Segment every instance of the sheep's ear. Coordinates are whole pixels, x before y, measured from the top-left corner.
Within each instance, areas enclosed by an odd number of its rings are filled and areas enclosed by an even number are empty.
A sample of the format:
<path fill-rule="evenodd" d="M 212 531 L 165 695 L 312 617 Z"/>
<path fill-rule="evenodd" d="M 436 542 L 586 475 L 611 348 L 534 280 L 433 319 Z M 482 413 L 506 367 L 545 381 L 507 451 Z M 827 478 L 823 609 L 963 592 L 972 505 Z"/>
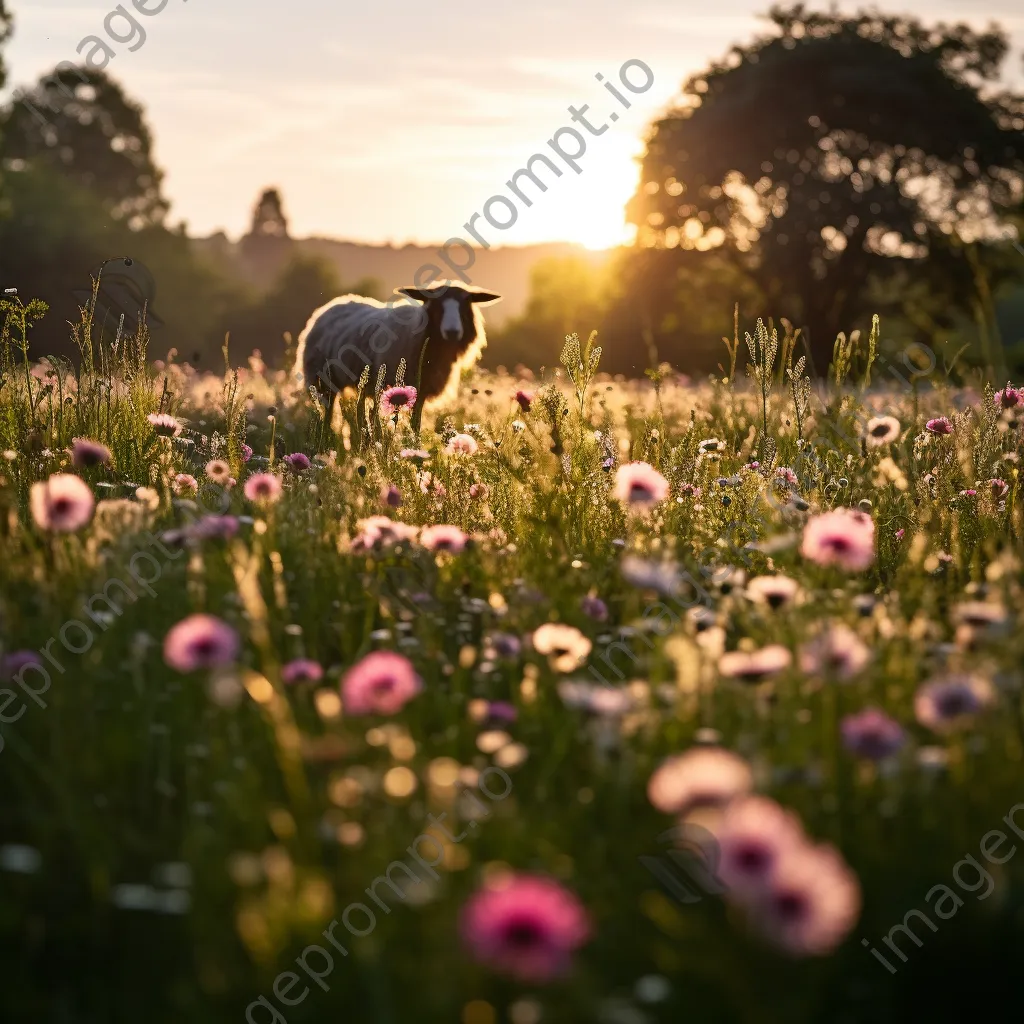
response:
<path fill-rule="evenodd" d="M 415 300 L 420 301 L 425 303 L 437 295 L 429 291 L 412 287 L 401 287 L 394 290 L 397 292 Z"/>
<path fill-rule="evenodd" d="M 496 293 L 484 292 L 472 292 L 469 297 L 469 301 L 474 304 L 492 303 L 500 300 L 502 296 Z"/>

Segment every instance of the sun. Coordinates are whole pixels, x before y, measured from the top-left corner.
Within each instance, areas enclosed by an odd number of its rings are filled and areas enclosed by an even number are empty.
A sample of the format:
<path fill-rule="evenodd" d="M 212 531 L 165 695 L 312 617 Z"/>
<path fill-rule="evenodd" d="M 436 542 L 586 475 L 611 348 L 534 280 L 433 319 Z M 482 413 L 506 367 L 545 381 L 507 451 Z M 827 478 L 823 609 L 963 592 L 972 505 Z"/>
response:
<path fill-rule="evenodd" d="M 638 140 L 599 137 L 591 141 L 591 149 L 580 163 L 581 173 L 565 172 L 529 213 L 532 223 L 523 225 L 533 241 L 572 241 L 592 250 L 601 250 L 632 243 L 636 228 L 625 223 L 625 206 L 636 190 L 641 170 L 634 154 Z"/>

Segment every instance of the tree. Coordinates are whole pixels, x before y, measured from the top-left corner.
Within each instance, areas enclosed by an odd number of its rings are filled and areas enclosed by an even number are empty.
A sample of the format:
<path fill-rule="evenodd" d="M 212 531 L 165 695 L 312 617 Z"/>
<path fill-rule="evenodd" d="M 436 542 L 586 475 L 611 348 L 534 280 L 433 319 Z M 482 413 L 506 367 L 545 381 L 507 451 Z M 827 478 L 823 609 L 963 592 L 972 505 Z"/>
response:
<path fill-rule="evenodd" d="M 283 201 L 278 189 L 270 188 L 263 191 L 255 205 L 249 233 L 240 239 L 239 247 L 241 260 L 249 275 L 262 286 L 268 286 L 282 271 L 294 251 L 294 244 L 288 232 L 288 222 L 283 210 Z"/>
<path fill-rule="evenodd" d="M 757 286 L 775 316 L 786 316 L 809 332 L 816 369 L 824 373 L 837 331 L 867 326 L 879 282 L 912 283 L 935 308 L 928 324 L 942 326 L 958 313 L 975 315 L 983 281 L 989 291 L 1020 264 L 993 257 L 988 243 L 1012 236 L 1005 217 L 1024 195 L 1024 104 L 1019 96 L 994 88 L 1009 43 L 1000 29 L 977 32 L 964 25 L 925 27 L 916 18 L 870 14 L 810 13 L 801 5 L 770 10 L 776 33 L 734 48 L 727 58 L 685 82 L 679 104 L 652 126 L 640 186 L 627 211 L 642 246 L 721 253 Z M 900 310 L 908 289 L 889 287 L 892 310 Z"/>
<path fill-rule="evenodd" d="M 97 196 L 111 218 L 134 229 L 161 223 L 169 207 L 161 192 L 162 174 L 151 158 L 152 139 L 140 105 L 128 98 L 118 84 L 101 71 L 66 63 L 40 79 L 32 89 L 16 91 L 3 116 L 2 156 L 14 167 L 48 167 Z"/>

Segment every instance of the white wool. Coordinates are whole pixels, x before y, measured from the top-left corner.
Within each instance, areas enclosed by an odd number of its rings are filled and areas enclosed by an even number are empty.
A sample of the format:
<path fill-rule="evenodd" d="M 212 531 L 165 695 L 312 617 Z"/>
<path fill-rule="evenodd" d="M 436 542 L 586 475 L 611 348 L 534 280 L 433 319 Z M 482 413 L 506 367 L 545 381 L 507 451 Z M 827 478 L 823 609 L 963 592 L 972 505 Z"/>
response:
<path fill-rule="evenodd" d="M 333 374 L 334 386 L 356 388 L 363 366 L 370 365 L 370 372 L 367 392 L 372 395 L 380 365 L 386 366 L 386 384 L 393 384 L 400 360 L 406 359 L 405 382 L 413 386 L 417 383 L 420 355 L 428 326 L 426 310 L 422 304 L 407 299 L 394 300 L 390 306 L 364 296 L 346 295 L 334 299 L 313 312 L 299 337 L 294 374 L 308 387 L 315 385 L 319 374 Z M 430 404 L 444 404 L 454 397 L 463 369 L 473 366 L 478 360 L 486 342 L 482 313 L 474 304 L 473 311 L 477 335 L 474 342 L 451 367 L 445 389 Z"/>

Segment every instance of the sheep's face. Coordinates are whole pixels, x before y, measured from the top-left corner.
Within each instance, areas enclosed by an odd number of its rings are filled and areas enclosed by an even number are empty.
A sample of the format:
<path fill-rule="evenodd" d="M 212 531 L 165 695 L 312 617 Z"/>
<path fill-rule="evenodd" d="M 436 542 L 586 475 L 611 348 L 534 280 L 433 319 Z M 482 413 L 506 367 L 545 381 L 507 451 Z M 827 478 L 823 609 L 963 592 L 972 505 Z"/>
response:
<path fill-rule="evenodd" d="M 431 289 L 399 288 L 399 292 L 424 303 L 430 326 L 430 333 L 454 348 L 461 349 L 468 347 L 476 338 L 476 327 L 472 305 L 497 301 L 501 297 L 495 293 L 471 291 L 455 285 Z"/>

